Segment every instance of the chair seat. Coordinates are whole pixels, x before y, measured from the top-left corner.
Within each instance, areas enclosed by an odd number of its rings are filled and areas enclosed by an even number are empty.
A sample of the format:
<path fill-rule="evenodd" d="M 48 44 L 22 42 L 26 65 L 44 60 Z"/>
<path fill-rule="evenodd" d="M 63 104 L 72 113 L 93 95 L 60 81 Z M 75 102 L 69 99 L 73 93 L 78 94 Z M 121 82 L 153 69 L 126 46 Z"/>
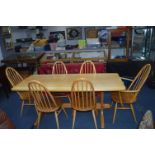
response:
<path fill-rule="evenodd" d="M 43 108 L 38 106 L 37 109 L 38 111 L 43 112 L 47 112 L 48 113 L 56 111 L 59 109 L 60 109 L 60 108 L 62 105 L 61 99 L 59 98 L 55 98 L 57 97 L 54 98 L 57 104 L 57 106 L 49 108 L 48 106 L 47 108 L 45 107 Z"/>
<path fill-rule="evenodd" d="M 57 107 L 45 108 L 44 109 L 37 107 L 37 109 L 39 112 L 43 112 L 44 114 L 44 112 L 49 113 L 57 111 L 60 107 L 61 106 Z"/>
<path fill-rule="evenodd" d="M 93 108 L 92 107 L 82 108 L 84 109 L 80 108 L 81 109 L 74 107 L 72 107 L 74 110 L 81 111 L 81 112 L 92 111 Z M 96 109 L 95 107 L 94 109 Z"/>
<path fill-rule="evenodd" d="M 136 100 L 136 98 L 134 93 L 124 93 L 122 94 L 121 92 L 113 92 L 111 93 L 113 102 L 120 103 L 129 103 L 127 104 L 134 103 Z M 119 93 L 121 94 L 121 98 L 120 99 Z"/>

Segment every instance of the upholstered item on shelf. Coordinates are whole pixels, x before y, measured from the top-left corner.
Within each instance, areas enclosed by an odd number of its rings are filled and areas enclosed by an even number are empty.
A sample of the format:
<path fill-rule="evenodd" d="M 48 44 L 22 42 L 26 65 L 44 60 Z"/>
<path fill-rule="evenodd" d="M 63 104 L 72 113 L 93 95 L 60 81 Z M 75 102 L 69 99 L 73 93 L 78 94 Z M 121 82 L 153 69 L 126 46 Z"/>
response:
<path fill-rule="evenodd" d="M 14 129 L 15 127 L 15 126 L 5 112 L 0 109 L 0 129 Z"/>
<path fill-rule="evenodd" d="M 139 129 L 153 129 L 154 127 L 153 116 L 151 110 L 147 110 L 143 117 L 141 123 L 140 121 Z"/>

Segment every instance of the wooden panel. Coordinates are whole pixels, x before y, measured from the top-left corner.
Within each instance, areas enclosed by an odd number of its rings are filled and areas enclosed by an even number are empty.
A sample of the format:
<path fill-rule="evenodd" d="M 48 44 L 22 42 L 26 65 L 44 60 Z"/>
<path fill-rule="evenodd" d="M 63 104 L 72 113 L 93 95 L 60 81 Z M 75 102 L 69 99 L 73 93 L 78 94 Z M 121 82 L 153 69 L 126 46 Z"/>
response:
<path fill-rule="evenodd" d="M 107 103 L 103 105 L 105 106 L 103 108 L 100 103 L 97 103 L 96 108 L 96 109 L 100 110 L 101 109 L 107 109 L 111 108 L 111 105 Z M 71 103 L 64 103 L 63 106 L 65 108 L 71 108 Z"/>

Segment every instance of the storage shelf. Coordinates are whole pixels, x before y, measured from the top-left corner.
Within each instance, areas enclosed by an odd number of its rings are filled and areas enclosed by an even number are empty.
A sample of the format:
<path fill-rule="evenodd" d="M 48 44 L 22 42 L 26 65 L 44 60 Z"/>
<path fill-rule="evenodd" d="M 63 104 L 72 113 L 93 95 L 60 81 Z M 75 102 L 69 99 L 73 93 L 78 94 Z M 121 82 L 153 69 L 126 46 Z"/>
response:
<path fill-rule="evenodd" d="M 46 52 L 46 53 L 41 60 L 41 62 L 47 62 L 45 61 L 52 62 L 53 62 L 57 60 L 60 60 L 64 62 L 71 62 L 71 63 L 75 62 L 79 62 L 87 60 L 97 61 L 101 61 L 106 62 L 106 59 L 107 57 L 105 53 L 106 53 L 104 49 L 91 49 L 93 50 L 87 49 L 79 49 L 74 50 L 68 50 L 54 51 Z"/>
<path fill-rule="evenodd" d="M 124 27 L 120 28 L 111 30 L 109 30 L 108 35 L 108 60 L 111 61 L 127 61 L 129 56 L 129 49 L 131 42 L 130 44 L 131 40 L 131 32 L 132 32 L 130 27 Z M 115 51 L 112 49 L 122 49 L 120 50 L 124 49 L 124 53 L 121 55 L 118 54 L 118 57 L 123 57 L 121 58 L 117 58 L 117 55 L 113 55 L 116 57 L 114 59 L 112 56 L 112 52 L 116 52 L 114 53 L 117 54 L 115 53 L 119 51 Z M 111 39 L 114 38 L 118 39 L 118 40 L 114 41 Z M 116 42 L 119 42 L 119 40 L 120 39 L 120 45 Z M 122 39 L 122 41 L 119 37 L 123 37 Z M 121 47 L 114 47 L 116 46 L 120 46 Z M 121 43 L 122 44 L 122 48 L 121 45 Z M 115 45 L 112 44 L 117 44 Z"/>

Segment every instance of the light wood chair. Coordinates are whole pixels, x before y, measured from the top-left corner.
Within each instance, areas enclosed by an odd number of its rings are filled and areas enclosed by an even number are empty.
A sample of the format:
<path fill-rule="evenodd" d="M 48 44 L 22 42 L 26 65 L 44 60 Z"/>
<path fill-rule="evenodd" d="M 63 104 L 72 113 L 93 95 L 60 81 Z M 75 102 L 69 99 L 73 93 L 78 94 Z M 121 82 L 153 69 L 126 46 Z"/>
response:
<path fill-rule="evenodd" d="M 52 70 L 52 74 L 67 74 L 68 73 L 65 65 L 62 61 L 56 61 L 53 65 Z"/>
<path fill-rule="evenodd" d="M 133 103 L 135 103 L 137 99 L 137 97 L 146 80 L 148 77 L 151 70 L 151 66 L 150 64 L 146 64 L 146 65 L 142 67 L 142 68 L 138 73 L 134 79 L 134 80 L 129 79 L 125 78 L 121 78 L 125 80 L 131 81 L 131 83 L 129 87 L 125 90 L 124 91 L 112 92 L 112 100 L 115 104 L 113 119 L 113 124 L 115 121 L 116 113 L 117 109 L 131 109 L 135 122 L 137 122 L 136 117 L 134 110 Z M 127 106 L 124 105 L 126 104 Z M 118 106 L 119 105 L 121 106 Z"/>
<path fill-rule="evenodd" d="M 23 77 L 13 68 L 11 67 L 7 67 L 5 71 L 6 73 L 6 75 L 12 87 L 18 84 L 23 81 Z M 27 105 L 31 105 L 31 106 L 33 105 L 34 107 L 34 103 L 32 103 L 31 96 L 30 97 L 29 92 L 17 92 L 17 93 L 19 96 L 21 100 L 21 110 L 20 114 L 22 115 L 24 106 Z"/>
<path fill-rule="evenodd" d="M 37 128 L 39 127 L 42 114 L 43 113 L 50 113 L 54 112 L 57 126 L 58 129 L 59 127 L 59 123 L 58 116 L 61 111 L 62 110 L 63 110 L 67 118 L 67 114 L 63 107 L 62 103 L 57 99 L 59 98 L 54 98 L 54 97 L 45 86 L 41 83 L 37 81 L 32 81 L 28 83 L 29 90 L 33 98 L 36 110 L 38 115 L 37 124 Z"/>
<path fill-rule="evenodd" d="M 80 74 L 85 74 L 92 73 L 96 73 L 96 69 L 94 63 L 90 60 L 86 60 L 88 61 L 84 61 L 81 66 L 80 70 Z"/>
<path fill-rule="evenodd" d="M 74 81 L 72 85 L 71 92 L 71 106 L 73 110 L 73 117 L 72 128 L 74 128 L 75 121 L 76 115 L 76 111 L 92 111 L 93 118 L 96 129 L 97 127 L 96 118 L 95 114 L 96 106 L 96 102 L 94 88 L 91 82 L 85 79 L 80 79 L 75 81 Z"/>
<path fill-rule="evenodd" d="M 68 72 L 65 65 L 62 61 L 56 61 L 53 65 L 52 70 L 52 74 L 68 74 Z M 63 98 L 68 98 L 70 103 L 71 103 L 70 94 L 68 93 L 54 93 L 55 96 Z"/>
<path fill-rule="evenodd" d="M 96 74 L 96 69 L 94 64 L 91 60 L 87 60 L 83 62 L 80 69 L 80 74 L 87 74 L 91 73 Z M 95 95 L 95 96 L 100 98 L 100 93 L 96 92 Z M 98 112 L 96 109 L 96 114 L 98 114 Z"/>

